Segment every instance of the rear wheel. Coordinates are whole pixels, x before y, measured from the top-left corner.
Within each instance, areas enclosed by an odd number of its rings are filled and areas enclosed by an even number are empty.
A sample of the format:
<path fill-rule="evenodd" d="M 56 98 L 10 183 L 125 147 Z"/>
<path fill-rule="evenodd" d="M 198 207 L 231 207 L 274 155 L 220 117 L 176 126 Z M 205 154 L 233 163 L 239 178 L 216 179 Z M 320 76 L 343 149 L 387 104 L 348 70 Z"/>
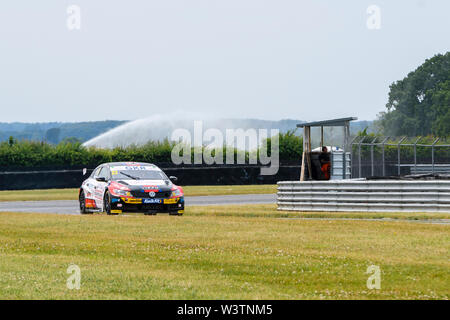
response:
<path fill-rule="evenodd" d="M 107 214 L 108 215 L 116 215 L 119 213 L 112 213 L 111 210 L 111 196 L 108 190 L 105 194 L 104 199 L 104 207 L 103 205 L 104 210 Z"/>
<path fill-rule="evenodd" d="M 82 189 L 80 192 L 79 199 L 80 213 L 83 214 L 92 214 L 86 208 L 86 201 L 85 197 L 84 192 Z"/>

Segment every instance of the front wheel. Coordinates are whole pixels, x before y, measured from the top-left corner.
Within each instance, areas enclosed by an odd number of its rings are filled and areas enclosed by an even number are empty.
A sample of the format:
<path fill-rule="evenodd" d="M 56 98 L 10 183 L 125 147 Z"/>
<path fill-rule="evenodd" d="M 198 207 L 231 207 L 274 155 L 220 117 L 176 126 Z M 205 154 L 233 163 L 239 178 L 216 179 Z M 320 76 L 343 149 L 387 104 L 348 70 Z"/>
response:
<path fill-rule="evenodd" d="M 86 201 L 84 193 L 84 190 L 81 190 L 80 193 L 79 197 L 79 201 L 80 213 L 83 214 L 92 214 L 86 208 Z"/>
<path fill-rule="evenodd" d="M 112 213 L 111 210 L 111 196 L 108 190 L 105 194 L 104 199 L 104 204 L 103 208 L 105 213 L 106 211 L 107 215 L 117 215 L 117 213 Z"/>

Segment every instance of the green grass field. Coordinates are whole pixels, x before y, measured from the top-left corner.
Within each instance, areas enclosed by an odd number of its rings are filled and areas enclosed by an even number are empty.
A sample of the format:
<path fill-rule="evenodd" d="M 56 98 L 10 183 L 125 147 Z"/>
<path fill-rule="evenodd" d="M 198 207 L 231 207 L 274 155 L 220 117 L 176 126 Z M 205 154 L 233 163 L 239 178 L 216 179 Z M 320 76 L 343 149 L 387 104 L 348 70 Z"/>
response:
<path fill-rule="evenodd" d="M 248 207 L 239 209 L 228 207 L 214 208 L 220 211 L 212 212 L 207 208 L 191 207 L 183 217 L 133 215 L 129 216 L 113 216 L 99 215 L 75 216 L 40 214 L 0 213 L 0 298 L 7 299 L 291 299 L 448 299 L 450 287 L 450 235 L 448 226 L 422 223 L 365 221 L 280 219 L 264 216 L 271 208 Z M 81 290 L 66 289 L 67 269 L 70 264 L 77 264 L 81 270 Z M 381 269 L 381 290 L 369 290 L 366 286 L 368 275 L 366 271 L 369 265 L 378 265 Z"/>
<path fill-rule="evenodd" d="M 431 220 L 450 219 L 450 213 L 432 213 L 398 212 L 302 212 L 278 211 L 276 204 L 252 204 L 250 205 L 241 205 L 197 206 L 187 206 L 186 211 L 188 215 L 197 216 L 250 217 L 279 218 L 312 218 L 316 219 L 320 218 L 329 219 L 387 219 L 410 220 Z"/>
<path fill-rule="evenodd" d="M 276 193 L 276 185 L 231 185 L 229 186 L 184 186 L 183 188 L 186 196 L 224 195 L 241 194 L 257 194 Z M 43 200 L 41 201 L 56 200 L 71 200 L 78 199 L 78 189 L 53 189 L 49 190 L 37 190 L 15 191 L 0 191 L 0 201 L 36 201 Z"/>

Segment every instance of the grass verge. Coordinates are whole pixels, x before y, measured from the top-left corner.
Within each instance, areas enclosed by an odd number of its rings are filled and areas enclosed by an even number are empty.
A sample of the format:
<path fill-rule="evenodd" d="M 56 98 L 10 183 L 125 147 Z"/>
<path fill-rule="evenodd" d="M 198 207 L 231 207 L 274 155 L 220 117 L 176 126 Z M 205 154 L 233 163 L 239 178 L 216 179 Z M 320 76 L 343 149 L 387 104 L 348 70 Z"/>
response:
<path fill-rule="evenodd" d="M 414 220 L 446 219 L 450 219 L 450 213 L 426 213 L 404 212 L 318 212 L 301 212 L 279 211 L 278 212 L 276 204 L 253 204 L 249 205 L 242 205 L 198 206 L 191 206 L 187 205 L 186 210 L 186 214 L 194 216 L 223 216 L 246 217 L 284 218 L 334 218 L 357 219 L 391 219 Z"/>
<path fill-rule="evenodd" d="M 276 193 L 276 185 L 231 185 L 229 186 L 187 186 L 183 187 L 186 196 L 224 195 L 243 194 L 259 194 Z M 62 200 L 74 200 L 78 199 L 78 189 L 50 189 L 46 190 L 31 190 L 9 191 L 0 191 L 0 201 L 39 201 Z"/>
<path fill-rule="evenodd" d="M 103 215 L 75 216 L 41 214 L 0 213 L 0 297 L 4 299 L 449 299 L 449 260 L 450 242 L 448 226 L 394 222 L 292 220 L 211 215 L 173 217 L 165 216 L 107 216 Z M 81 290 L 68 290 L 66 286 L 68 275 L 66 271 L 70 264 L 77 264 L 81 270 Z M 381 290 L 370 290 L 365 286 L 369 275 L 365 273 L 369 265 L 378 265 L 381 269 Z"/>

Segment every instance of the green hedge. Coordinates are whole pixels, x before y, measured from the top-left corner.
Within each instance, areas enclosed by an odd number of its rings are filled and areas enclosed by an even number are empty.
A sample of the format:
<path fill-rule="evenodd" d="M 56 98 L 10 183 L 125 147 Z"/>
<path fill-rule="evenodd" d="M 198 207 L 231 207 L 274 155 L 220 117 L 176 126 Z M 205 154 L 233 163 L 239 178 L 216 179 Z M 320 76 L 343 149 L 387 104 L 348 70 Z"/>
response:
<path fill-rule="evenodd" d="M 56 145 L 49 144 L 44 142 L 30 141 L 18 141 L 11 137 L 9 141 L 0 143 L 0 170 L 4 170 L 10 168 L 18 169 L 23 168 L 53 168 L 87 167 L 92 168 L 102 163 L 118 161 L 127 161 L 157 163 L 171 163 L 171 152 L 176 143 L 167 140 L 155 142 L 151 141 L 144 145 L 140 146 L 119 147 L 112 149 L 86 148 L 78 141 L 66 141 Z M 280 146 L 280 161 L 295 161 L 299 163 L 302 151 L 302 138 L 295 135 L 293 130 L 279 136 Z M 235 156 L 243 151 L 233 149 Z M 248 161 L 250 155 L 246 151 L 245 156 Z M 195 151 L 191 148 L 191 160 Z M 226 155 L 226 147 L 223 151 L 224 159 Z M 271 139 L 268 139 L 268 145 L 270 149 Z M 262 150 L 257 150 L 258 155 Z"/>

